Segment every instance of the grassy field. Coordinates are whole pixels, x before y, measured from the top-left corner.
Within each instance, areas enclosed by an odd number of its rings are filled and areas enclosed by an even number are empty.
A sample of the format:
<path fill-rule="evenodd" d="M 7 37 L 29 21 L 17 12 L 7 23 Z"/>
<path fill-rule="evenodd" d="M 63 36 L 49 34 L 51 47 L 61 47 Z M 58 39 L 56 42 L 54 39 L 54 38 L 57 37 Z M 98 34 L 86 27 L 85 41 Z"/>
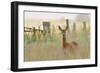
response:
<path fill-rule="evenodd" d="M 71 33 L 67 35 L 69 36 L 66 36 L 68 42 L 75 41 L 79 44 L 80 48 L 79 54 L 80 52 L 79 56 L 74 56 L 76 55 L 72 54 L 70 56 L 66 54 L 65 56 L 63 49 L 62 48 L 62 37 L 60 33 L 58 34 L 56 34 L 46 39 L 45 37 L 41 37 L 40 39 L 36 38 L 34 38 L 31 34 L 30 36 L 25 34 L 24 37 L 24 61 L 28 62 L 29 61 L 40 61 L 55 60 L 69 60 L 73 59 L 71 60 L 76 59 L 85 59 L 90 58 L 90 37 L 89 33 L 88 33 L 78 32 L 80 33 L 73 34 Z"/>

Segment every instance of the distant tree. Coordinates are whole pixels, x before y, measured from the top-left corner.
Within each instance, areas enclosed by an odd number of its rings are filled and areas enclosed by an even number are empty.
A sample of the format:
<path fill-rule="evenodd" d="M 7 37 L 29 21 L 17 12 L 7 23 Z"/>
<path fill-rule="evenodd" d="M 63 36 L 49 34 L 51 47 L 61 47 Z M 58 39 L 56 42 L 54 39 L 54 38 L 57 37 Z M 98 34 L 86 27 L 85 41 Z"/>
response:
<path fill-rule="evenodd" d="M 56 31 L 55 27 L 56 26 L 52 25 L 52 36 L 55 35 Z"/>
<path fill-rule="evenodd" d="M 76 27 L 76 23 L 74 21 L 72 28 L 72 34 L 71 34 L 74 39 L 76 38 L 77 34 Z"/>
<path fill-rule="evenodd" d="M 33 31 L 32 34 L 32 41 L 36 41 L 36 30 L 34 26 L 32 30 Z"/>
<path fill-rule="evenodd" d="M 83 25 L 83 32 L 86 32 L 87 28 L 86 26 L 86 22 L 84 20 Z"/>
<path fill-rule="evenodd" d="M 66 19 L 66 23 L 68 31 L 69 32 L 70 32 L 69 21 L 69 19 Z"/>
<path fill-rule="evenodd" d="M 76 32 L 76 23 L 74 21 L 73 25 L 72 32 Z"/>
<path fill-rule="evenodd" d="M 41 33 L 40 26 L 38 26 L 38 39 L 42 38 L 41 37 Z"/>

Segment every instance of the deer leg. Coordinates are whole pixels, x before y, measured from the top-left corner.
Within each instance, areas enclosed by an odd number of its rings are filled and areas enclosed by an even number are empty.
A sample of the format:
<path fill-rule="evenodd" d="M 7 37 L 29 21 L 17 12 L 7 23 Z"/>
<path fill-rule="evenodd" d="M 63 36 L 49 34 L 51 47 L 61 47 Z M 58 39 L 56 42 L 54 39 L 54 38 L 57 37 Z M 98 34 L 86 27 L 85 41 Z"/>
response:
<path fill-rule="evenodd" d="M 70 48 L 67 48 L 66 53 L 67 51 L 67 56 L 70 57 L 71 53 Z"/>
<path fill-rule="evenodd" d="M 72 51 L 74 56 L 77 58 L 80 58 L 81 57 L 80 50 L 79 46 L 74 46 L 73 51 Z"/>
<path fill-rule="evenodd" d="M 66 51 L 63 47 L 63 54 L 66 55 Z"/>
<path fill-rule="evenodd" d="M 70 54 L 70 51 L 69 50 L 65 48 L 64 51 L 64 55 L 67 55 L 69 58 Z"/>

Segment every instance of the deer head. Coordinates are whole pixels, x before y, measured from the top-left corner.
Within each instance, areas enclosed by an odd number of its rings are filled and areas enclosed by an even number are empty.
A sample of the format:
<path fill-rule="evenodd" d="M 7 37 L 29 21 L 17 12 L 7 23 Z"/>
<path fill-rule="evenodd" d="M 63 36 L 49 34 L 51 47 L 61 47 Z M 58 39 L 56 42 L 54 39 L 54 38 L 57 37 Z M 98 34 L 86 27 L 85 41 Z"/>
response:
<path fill-rule="evenodd" d="M 64 49 L 66 46 L 66 31 L 68 30 L 68 26 L 67 25 L 65 29 L 62 29 L 59 25 L 58 27 L 61 32 L 62 36 L 62 45 Z"/>
<path fill-rule="evenodd" d="M 59 25 L 58 27 L 59 29 L 63 35 L 65 35 L 67 30 L 68 30 L 68 26 L 67 25 L 65 29 L 62 29 Z"/>

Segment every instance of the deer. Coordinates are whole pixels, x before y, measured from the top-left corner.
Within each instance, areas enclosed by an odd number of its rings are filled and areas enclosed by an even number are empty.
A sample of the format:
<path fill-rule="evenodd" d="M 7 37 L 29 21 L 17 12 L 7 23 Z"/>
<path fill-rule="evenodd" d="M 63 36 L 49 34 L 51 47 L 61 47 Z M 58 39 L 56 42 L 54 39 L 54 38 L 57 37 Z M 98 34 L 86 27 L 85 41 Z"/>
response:
<path fill-rule="evenodd" d="M 68 30 L 68 26 L 67 25 L 65 29 L 62 29 L 59 25 L 58 27 L 61 32 L 62 38 L 62 48 L 64 52 L 64 55 L 66 55 L 66 54 L 70 56 L 71 54 L 75 54 L 74 55 L 79 53 L 79 44 L 75 41 L 73 41 L 69 43 L 66 38 L 66 31 Z"/>

